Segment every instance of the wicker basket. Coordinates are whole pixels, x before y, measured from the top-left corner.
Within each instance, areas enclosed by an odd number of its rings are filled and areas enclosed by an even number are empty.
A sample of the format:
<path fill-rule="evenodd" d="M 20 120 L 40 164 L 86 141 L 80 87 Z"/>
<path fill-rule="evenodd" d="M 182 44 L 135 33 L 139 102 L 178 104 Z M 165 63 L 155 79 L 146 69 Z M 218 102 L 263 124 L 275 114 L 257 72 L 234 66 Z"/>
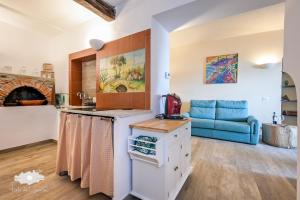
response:
<path fill-rule="evenodd" d="M 262 136 L 262 141 L 270 145 L 285 148 L 296 148 L 297 146 L 297 127 L 295 126 L 276 124 L 263 124 L 262 129 L 263 127 Z"/>

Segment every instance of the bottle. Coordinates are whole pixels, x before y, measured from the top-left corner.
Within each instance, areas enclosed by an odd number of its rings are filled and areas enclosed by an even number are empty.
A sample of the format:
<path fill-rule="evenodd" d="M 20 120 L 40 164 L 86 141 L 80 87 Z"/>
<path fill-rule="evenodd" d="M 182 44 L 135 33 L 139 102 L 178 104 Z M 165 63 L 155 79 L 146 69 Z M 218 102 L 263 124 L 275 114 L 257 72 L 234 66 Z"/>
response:
<path fill-rule="evenodd" d="M 273 121 L 272 119 L 273 123 L 273 124 L 277 124 L 277 120 L 276 122 L 277 117 L 275 112 L 273 112 L 273 118 L 272 116 Z"/>

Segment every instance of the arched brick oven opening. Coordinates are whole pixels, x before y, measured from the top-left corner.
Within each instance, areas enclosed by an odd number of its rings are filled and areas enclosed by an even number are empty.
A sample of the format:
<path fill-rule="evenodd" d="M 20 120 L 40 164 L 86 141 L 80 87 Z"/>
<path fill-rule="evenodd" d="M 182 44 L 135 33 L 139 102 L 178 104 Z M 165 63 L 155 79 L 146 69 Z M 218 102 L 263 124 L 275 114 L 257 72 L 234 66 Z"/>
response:
<path fill-rule="evenodd" d="M 42 78 L 38 77 L 24 76 L 8 74 L 0 74 L 0 106 L 10 105 L 6 103 L 12 103 L 11 106 L 18 100 L 32 100 L 46 100 L 44 104 L 54 104 L 54 81 L 52 80 Z"/>
<path fill-rule="evenodd" d="M 7 95 L 4 101 L 3 105 L 6 106 L 15 106 L 22 105 L 19 103 L 23 100 L 31 100 L 29 101 L 35 100 L 39 100 L 41 105 L 47 105 L 48 103 L 48 101 L 45 96 L 41 92 L 36 89 L 32 87 L 23 86 L 15 89 Z"/>

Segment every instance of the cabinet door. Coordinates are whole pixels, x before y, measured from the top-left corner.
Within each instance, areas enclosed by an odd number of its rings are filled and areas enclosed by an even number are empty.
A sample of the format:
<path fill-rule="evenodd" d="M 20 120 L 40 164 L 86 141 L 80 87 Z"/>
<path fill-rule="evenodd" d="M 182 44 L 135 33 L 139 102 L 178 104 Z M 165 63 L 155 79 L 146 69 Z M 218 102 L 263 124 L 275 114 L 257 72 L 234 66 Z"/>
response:
<path fill-rule="evenodd" d="M 180 178 L 180 149 L 179 145 L 175 145 L 173 146 L 168 148 L 168 152 L 167 173 L 167 184 L 168 198 L 172 197 L 174 193 Z"/>
<path fill-rule="evenodd" d="M 184 125 L 181 130 L 181 145 L 180 160 L 181 176 L 182 176 L 186 173 L 189 168 L 191 164 L 191 132 L 190 123 Z"/>

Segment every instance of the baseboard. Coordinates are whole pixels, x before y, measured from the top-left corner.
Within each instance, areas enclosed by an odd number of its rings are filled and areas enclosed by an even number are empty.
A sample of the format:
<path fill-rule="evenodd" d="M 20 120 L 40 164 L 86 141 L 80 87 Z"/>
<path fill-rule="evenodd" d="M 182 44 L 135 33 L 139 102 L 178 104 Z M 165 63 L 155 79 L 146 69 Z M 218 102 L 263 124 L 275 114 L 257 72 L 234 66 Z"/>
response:
<path fill-rule="evenodd" d="M 49 141 L 57 144 L 57 140 L 55 139 L 49 139 Z"/>
<path fill-rule="evenodd" d="M 0 150 L 0 154 L 4 153 L 8 153 L 9 152 L 18 150 L 26 148 L 40 145 L 48 143 L 57 143 L 57 141 L 53 139 L 47 139 L 49 140 L 45 140 L 37 142 L 32 143 L 19 146 L 6 149 Z"/>

